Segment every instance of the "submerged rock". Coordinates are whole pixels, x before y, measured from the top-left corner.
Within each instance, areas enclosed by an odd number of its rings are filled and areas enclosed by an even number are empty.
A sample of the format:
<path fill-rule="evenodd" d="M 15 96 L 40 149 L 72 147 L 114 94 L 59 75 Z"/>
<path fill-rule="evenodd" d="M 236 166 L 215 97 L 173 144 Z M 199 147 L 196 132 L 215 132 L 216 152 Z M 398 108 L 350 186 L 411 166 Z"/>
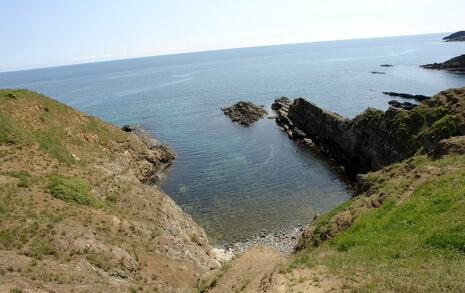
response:
<path fill-rule="evenodd" d="M 380 67 L 394 67 L 394 65 L 388 64 L 381 64 Z"/>
<path fill-rule="evenodd" d="M 250 102 L 243 101 L 239 101 L 239 102 L 229 107 L 221 108 L 225 115 L 229 116 L 233 122 L 237 122 L 243 126 L 247 127 L 254 123 L 262 118 L 267 115 L 267 111 L 264 108 L 264 106 L 257 106 Z"/>
<path fill-rule="evenodd" d="M 385 72 L 377 71 L 371 71 L 372 74 L 382 74 L 380 75 L 387 74 Z"/>
<path fill-rule="evenodd" d="M 445 70 L 451 71 L 456 73 L 465 74 L 465 54 L 458 56 L 448 60 L 442 63 L 436 63 L 423 65 L 419 66 L 426 69 Z"/>

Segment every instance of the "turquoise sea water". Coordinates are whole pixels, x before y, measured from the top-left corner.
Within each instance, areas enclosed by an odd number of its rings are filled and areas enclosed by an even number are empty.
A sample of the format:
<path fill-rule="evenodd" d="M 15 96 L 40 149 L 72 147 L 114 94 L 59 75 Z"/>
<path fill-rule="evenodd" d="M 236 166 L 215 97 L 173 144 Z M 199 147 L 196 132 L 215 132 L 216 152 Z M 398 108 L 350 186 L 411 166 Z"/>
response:
<path fill-rule="evenodd" d="M 446 72 L 432 71 L 419 68 L 421 64 L 443 61 L 455 56 L 465 53 L 465 43 L 444 43 L 440 41 L 443 35 L 428 35 L 314 43 L 216 51 L 117 61 L 6 73 L 0 74 L 0 88 L 31 88 L 79 109 L 121 126 L 127 123 L 139 123 L 162 141 L 171 145 L 178 155 L 162 188 L 180 205 L 205 227 L 211 238 L 221 241 L 250 236 L 260 229 L 277 229 L 298 223 L 308 223 L 314 214 L 330 209 L 349 196 L 349 189 L 332 166 L 303 147 L 290 140 L 278 129 L 273 120 L 263 119 L 248 129 L 232 123 L 219 109 L 240 100 L 247 100 L 269 107 L 274 98 L 280 96 L 296 97 L 303 96 L 324 107 L 351 118 L 368 107 L 386 109 L 389 97 L 382 95 L 383 90 L 430 95 L 447 88 L 465 86 L 465 76 Z M 385 75 L 372 75 L 370 71 L 386 71 Z M 394 64 L 392 68 L 381 68 L 379 64 Z"/>

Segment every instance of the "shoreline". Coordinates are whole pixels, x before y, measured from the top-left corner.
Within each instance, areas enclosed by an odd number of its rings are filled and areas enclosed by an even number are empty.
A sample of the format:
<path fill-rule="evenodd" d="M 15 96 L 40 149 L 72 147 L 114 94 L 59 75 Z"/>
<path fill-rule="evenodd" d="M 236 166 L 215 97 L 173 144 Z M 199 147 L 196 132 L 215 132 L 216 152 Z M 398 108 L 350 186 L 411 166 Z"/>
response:
<path fill-rule="evenodd" d="M 254 246 L 264 246 L 285 255 L 290 254 L 294 251 L 295 246 L 303 232 L 305 227 L 311 223 L 303 225 L 301 223 L 286 228 L 276 229 L 262 229 L 247 239 L 239 241 L 233 241 L 223 244 L 212 245 L 213 247 L 223 249 L 228 253 L 232 253 L 234 255 L 241 253 Z"/>

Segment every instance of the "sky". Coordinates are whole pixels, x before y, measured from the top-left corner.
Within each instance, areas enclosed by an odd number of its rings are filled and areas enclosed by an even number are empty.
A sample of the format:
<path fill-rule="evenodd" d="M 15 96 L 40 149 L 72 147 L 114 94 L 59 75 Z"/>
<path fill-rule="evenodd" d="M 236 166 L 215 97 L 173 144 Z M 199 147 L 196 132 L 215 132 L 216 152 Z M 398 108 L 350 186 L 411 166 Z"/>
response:
<path fill-rule="evenodd" d="M 0 35 L 2 42 L 0 49 L 0 71 L 5 71 L 41 67 L 187 52 L 278 44 L 375 37 L 419 34 L 465 30 L 465 0 L 389 0 L 279 0 L 70 0 L 0 0 Z"/>

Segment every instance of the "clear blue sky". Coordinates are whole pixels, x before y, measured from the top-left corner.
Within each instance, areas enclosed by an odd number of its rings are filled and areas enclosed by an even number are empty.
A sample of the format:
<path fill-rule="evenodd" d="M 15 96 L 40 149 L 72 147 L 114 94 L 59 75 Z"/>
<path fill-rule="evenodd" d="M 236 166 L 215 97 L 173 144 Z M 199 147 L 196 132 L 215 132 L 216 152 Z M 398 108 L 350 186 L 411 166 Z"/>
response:
<path fill-rule="evenodd" d="M 34 67 L 47 66 L 183 52 L 263 45 L 396 35 L 402 35 L 465 30 L 465 0 L 389 0 L 380 1 L 372 0 L 280 0 L 112 0 L 0 0 L 0 34 L 1 38 L 0 55 L 0 71 Z"/>

